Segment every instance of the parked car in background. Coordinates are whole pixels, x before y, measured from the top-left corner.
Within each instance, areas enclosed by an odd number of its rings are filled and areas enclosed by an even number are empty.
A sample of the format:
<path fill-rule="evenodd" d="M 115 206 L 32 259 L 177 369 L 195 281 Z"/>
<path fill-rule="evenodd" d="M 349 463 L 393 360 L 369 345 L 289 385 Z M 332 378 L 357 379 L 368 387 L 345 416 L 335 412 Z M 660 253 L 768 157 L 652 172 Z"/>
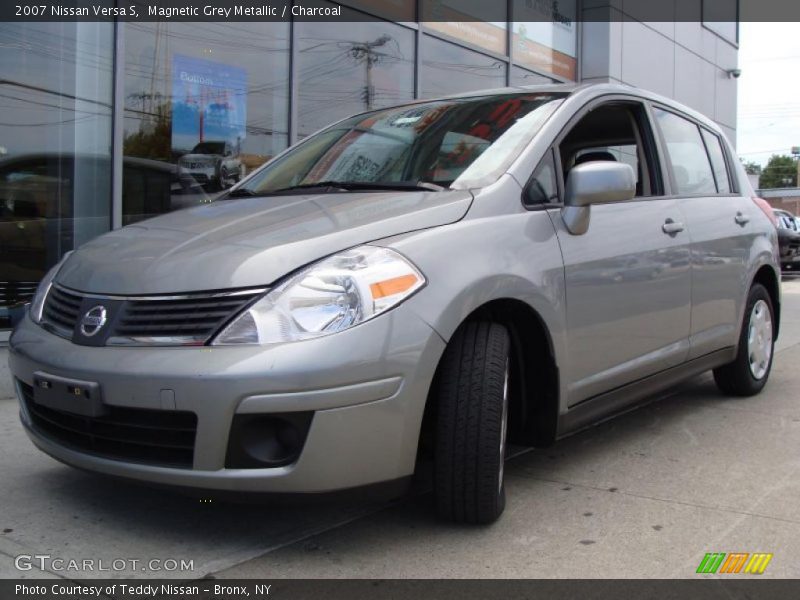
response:
<path fill-rule="evenodd" d="M 86 154 L 68 155 L 53 152 L 15 155 L 0 159 L 0 328 L 12 326 L 23 314 L 25 304 L 30 302 L 39 281 L 64 253 L 110 228 L 111 224 L 107 200 L 111 187 L 109 157 Z M 123 157 L 124 186 L 122 192 L 122 210 L 123 224 L 127 225 L 173 210 L 173 190 L 180 190 L 175 165 L 159 161 L 130 157 Z M 76 215 L 75 202 L 76 193 L 80 195 L 79 211 Z"/>
<path fill-rule="evenodd" d="M 796 271 L 800 266 L 800 226 L 795 216 L 789 212 L 781 209 L 773 209 L 777 220 L 778 233 L 781 267 L 783 271 Z"/>
<path fill-rule="evenodd" d="M 191 152 L 180 157 L 177 164 L 181 181 L 186 189 L 196 183 L 205 184 L 220 189 L 228 188 L 240 180 L 242 167 L 240 159 L 235 155 L 233 147 L 230 143 L 222 141 L 205 141 L 197 144 Z"/>
<path fill-rule="evenodd" d="M 375 485 L 396 494 L 414 474 L 418 461 L 433 460 L 436 507 L 441 518 L 481 524 L 497 519 L 505 507 L 504 466 L 508 442 L 539 447 L 624 410 L 687 377 L 710 370 L 723 395 L 753 396 L 768 382 L 780 318 L 780 271 L 772 210 L 754 192 L 731 146 L 715 122 L 662 96 L 618 84 L 561 84 L 480 92 L 374 110 L 338 122 L 283 152 L 214 203 L 171 213 L 105 234 L 77 249 L 49 272 L 39 286 L 28 313 L 10 337 L 10 361 L 25 429 L 35 445 L 66 464 L 113 476 L 216 493 L 320 493 Z"/>

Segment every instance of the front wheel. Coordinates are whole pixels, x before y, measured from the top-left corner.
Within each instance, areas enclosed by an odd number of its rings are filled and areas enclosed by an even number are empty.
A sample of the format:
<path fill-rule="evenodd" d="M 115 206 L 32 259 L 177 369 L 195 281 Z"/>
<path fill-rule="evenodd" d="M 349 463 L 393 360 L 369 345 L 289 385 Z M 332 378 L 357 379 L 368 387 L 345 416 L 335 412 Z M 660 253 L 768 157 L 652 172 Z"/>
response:
<path fill-rule="evenodd" d="M 506 327 L 495 323 L 479 321 L 467 323 L 461 327 L 447 346 L 436 380 L 435 394 L 438 407 L 436 431 L 435 472 L 435 499 L 439 516 L 450 521 L 480 524 L 493 522 L 502 514 L 505 504 L 504 469 L 508 418 L 510 357 L 510 338 Z"/>
<path fill-rule="evenodd" d="M 768 292 L 761 284 L 754 284 L 749 292 L 742 329 L 740 333 L 738 353 L 734 361 L 713 371 L 715 381 L 720 391 L 728 395 L 737 396 L 750 396 L 759 393 L 766 384 L 771 370 L 774 352 L 774 314 L 772 302 Z"/>
<path fill-rule="evenodd" d="M 219 190 L 224 190 L 231 186 L 228 181 L 229 177 L 227 171 L 223 167 L 220 172 L 218 179 L 218 186 Z"/>

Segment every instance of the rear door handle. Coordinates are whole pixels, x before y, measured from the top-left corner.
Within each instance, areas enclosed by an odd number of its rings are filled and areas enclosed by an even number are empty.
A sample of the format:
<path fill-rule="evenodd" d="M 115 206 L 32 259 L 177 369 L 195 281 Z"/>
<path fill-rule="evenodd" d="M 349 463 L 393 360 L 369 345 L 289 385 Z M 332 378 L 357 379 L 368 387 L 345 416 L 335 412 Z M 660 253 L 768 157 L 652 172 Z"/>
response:
<path fill-rule="evenodd" d="M 667 218 L 665 222 L 662 226 L 662 231 L 669 235 L 675 235 L 680 232 L 684 231 L 684 227 L 683 223 L 677 222 L 671 218 Z"/>
<path fill-rule="evenodd" d="M 742 226 L 746 225 L 749 221 L 750 219 L 741 212 L 737 212 L 736 216 L 735 217 L 735 222 L 741 226 Z"/>

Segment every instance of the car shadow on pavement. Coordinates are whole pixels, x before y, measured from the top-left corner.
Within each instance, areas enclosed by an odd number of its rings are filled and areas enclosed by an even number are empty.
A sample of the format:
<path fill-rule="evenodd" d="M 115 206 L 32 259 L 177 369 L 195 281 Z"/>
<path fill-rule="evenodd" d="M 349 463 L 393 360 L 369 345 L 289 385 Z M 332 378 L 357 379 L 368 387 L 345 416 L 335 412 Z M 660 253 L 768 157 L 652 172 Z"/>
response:
<path fill-rule="evenodd" d="M 208 529 L 195 529 L 196 522 L 201 521 L 207 526 L 215 522 L 224 523 L 226 531 L 237 536 L 260 536 L 273 525 L 283 525 L 287 522 L 310 516 L 328 516 L 333 512 L 352 512 L 353 500 L 274 499 L 264 495 L 243 494 L 239 497 L 229 494 L 220 497 L 176 490 L 168 487 L 152 486 L 106 476 L 64 468 L 50 473 L 41 491 L 58 496 L 60 508 L 84 512 L 89 505 L 98 521 L 120 519 L 126 522 L 135 519 L 139 528 L 162 534 L 167 530 L 181 529 L 183 535 L 207 539 Z M 697 402 L 722 401 L 729 403 L 746 402 L 746 399 L 723 398 L 716 389 L 710 375 L 703 375 L 683 384 L 631 411 L 576 433 L 547 448 L 529 450 L 518 448 L 510 451 L 509 467 L 512 477 L 518 468 L 552 471 L 554 464 L 576 466 L 584 462 L 604 446 L 609 453 L 635 453 L 643 441 L 651 446 L 653 434 L 697 413 Z M 430 480 L 426 474 L 415 480 L 410 496 L 423 494 L 430 490 Z M 370 505 L 366 504 L 358 510 L 369 512 Z"/>
<path fill-rule="evenodd" d="M 287 545 L 259 558 L 219 573 L 223 577 L 267 577 L 279 572 L 281 577 L 615 577 L 691 577 L 697 552 L 724 538 L 746 515 L 770 526 L 773 512 L 785 522 L 794 506 L 792 490 L 773 485 L 792 471 L 795 461 L 791 447 L 776 455 L 777 443 L 757 443 L 776 439 L 774 433 L 787 427 L 771 410 L 796 410 L 784 404 L 780 389 L 788 382 L 779 372 L 764 394 L 753 398 L 723 397 L 709 372 L 681 384 L 644 406 L 572 435 L 547 448 L 522 451 L 509 460 L 506 468 L 507 510 L 492 526 L 458 525 L 437 520 L 430 493 L 423 488 L 390 508 L 340 528 Z M 760 505 L 768 492 L 780 495 Z"/>
<path fill-rule="evenodd" d="M 17 484 L 34 488 L 25 495 L 35 494 L 36 529 L 45 529 L 38 537 L 22 530 L 24 545 L 51 548 L 68 546 L 69 555 L 179 556 L 195 560 L 192 578 L 223 571 L 261 555 L 268 565 L 271 551 L 280 548 L 315 547 L 315 539 L 342 534 L 363 551 L 379 543 L 390 548 L 401 542 L 426 544 L 426 538 L 450 532 L 471 536 L 472 528 L 439 522 L 435 519 L 429 481 L 419 476 L 410 495 L 392 503 L 394 509 L 381 511 L 388 504 L 353 501 L 347 503 L 296 505 L 279 502 L 235 503 L 188 496 L 170 490 L 146 487 L 47 463 L 48 467 L 27 475 Z M 554 499 L 529 492 L 547 486 L 565 494 L 575 490 L 622 495 L 628 493 L 687 502 L 701 502 L 720 483 L 697 465 L 697 455 L 704 455 L 707 469 L 718 469 L 712 448 L 743 436 L 723 424 L 740 407 L 752 407 L 755 399 L 728 399 L 717 392 L 709 373 L 670 390 L 668 395 L 631 412 L 578 433 L 547 448 L 526 451 L 510 459 L 507 467 L 508 509 L 497 525 L 499 532 L 533 508 L 550 510 L 541 503 L 552 503 Z M 396 540 L 374 537 L 386 520 L 405 533 Z M 343 529 L 337 526 L 357 520 L 359 524 Z M 738 501 L 738 496 L 727 499 L 732 506 Z"/>
<path fill-rule="evenodd" d="M 384 504 L 369 503 L 329 504 L 293 506 L 275 502 L 238 504 L 184 495 L 171 490 L 147 487 L 133 483 L 75 470 L 40 455 L 35 455 L 36 468 L 10 472 L 14 488 L 5 493 L 6 508 L 0 524 L 3 534 L 19 548 L 35 553 L 47 552 L 60 558 L 82 560 L 88 558 L 135 558 L 143 561 L 161 557 L 193 560 L 191 573 L 140 572 L 127 567 L 113 576 L 159 576 L 197 578 L 262 554 L 274 548 L 350 521 L 380 509 Z M 77 578 L 98 577 L 97 572 L 80 572 L 67 574 Z M 36 449 L 30 448 L 25 452 L 36 453 Z"/>

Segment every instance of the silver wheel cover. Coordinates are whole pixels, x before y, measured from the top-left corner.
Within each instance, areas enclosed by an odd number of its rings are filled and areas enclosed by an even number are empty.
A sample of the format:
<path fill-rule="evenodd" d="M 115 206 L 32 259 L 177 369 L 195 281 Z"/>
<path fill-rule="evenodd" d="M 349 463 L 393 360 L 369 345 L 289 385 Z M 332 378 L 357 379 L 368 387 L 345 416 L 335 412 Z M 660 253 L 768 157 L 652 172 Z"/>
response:
<path fill-rule="evenodd" d="M 753 307 L 749 318 L 747 344 L 749 366 L 752 376 L 758 381 L 766 375 L 769 367 L 773 349 L 773 329 L 771 313 L 769 306 L 763 299 L 759 299 Z"/>

